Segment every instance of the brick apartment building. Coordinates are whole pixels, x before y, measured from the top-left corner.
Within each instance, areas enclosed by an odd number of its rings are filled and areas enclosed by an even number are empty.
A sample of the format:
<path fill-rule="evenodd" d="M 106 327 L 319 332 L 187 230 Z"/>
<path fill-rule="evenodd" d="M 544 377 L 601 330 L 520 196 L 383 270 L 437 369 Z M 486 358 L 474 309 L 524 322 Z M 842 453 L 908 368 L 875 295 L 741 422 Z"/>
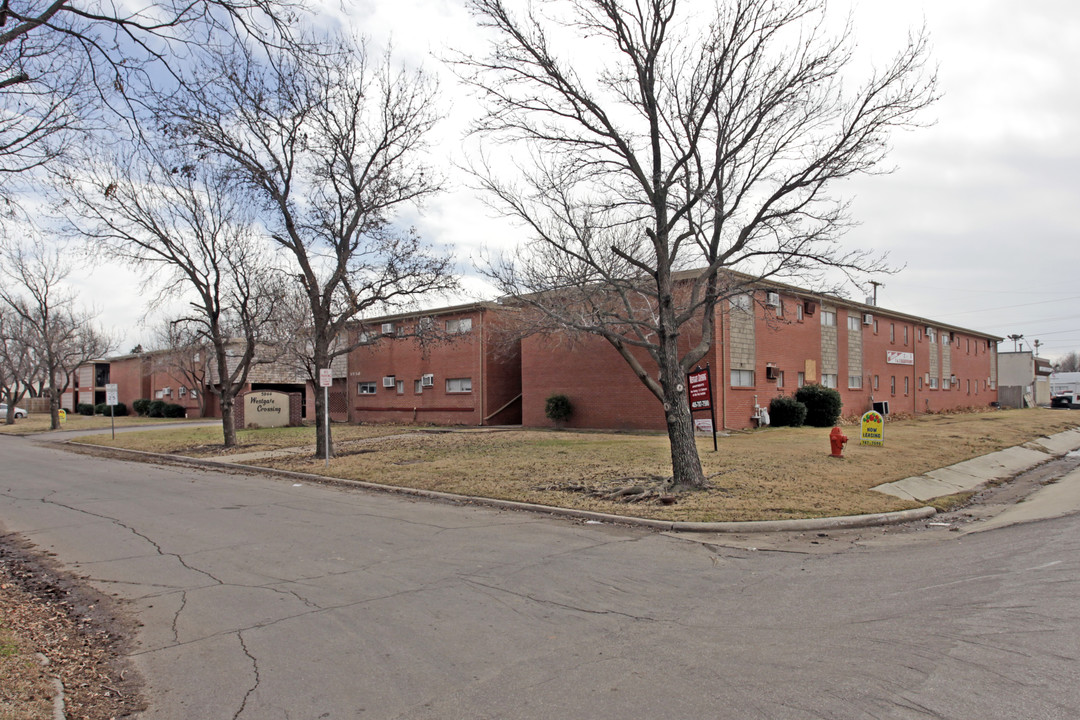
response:
<path fill-rule="evenodd" d="M 338 422 L 411 422 L 463 425 L 514 425 L 551 427 L 544 413 L 546 398 L 555 393 L 568 395 L 575 409 L 567 427 L 664 430 L 665 422 L 661 405 L 607 342 L 594 336 L 534 335 L 518 340 L 515 330 L 521 310 L 500 303 L 478 303 L 369 319 L 350 328 L 350 340 L 365 343 L 335 362 L 330 415 Z M 956 408 L 984 408 L 998 401 L 998 345 L 999 337 L 777 283 L 764 284 L 724 302 L 718 312 L 714 346 L 699 365 L 711 367 L 718 428 L 753 428 L 774 396 L 791 395 L 803 384 L 819 383 L 839 390 L 846 415 L 862 414 L 876 403 L 887 403 L 888 412 L 918 414 Z M 120 388 L 121 403 L 144 397 L 192 402 L 193 393 L 207 393 L 205 388 L 185 387 L 166 363 L 143 355 L 118 358 L 79 369 L 100 377 L 102 364 Z M 313 385 L 294 371 L 270 365 L 253 370 L 249 388 L 305 392 L 305 417 L 312 418 Z M 97 395 L 100 388 L 80 385 L 76 392 Z M 219 415 L 212 402 L 207 403 L 206 415 Z"/>

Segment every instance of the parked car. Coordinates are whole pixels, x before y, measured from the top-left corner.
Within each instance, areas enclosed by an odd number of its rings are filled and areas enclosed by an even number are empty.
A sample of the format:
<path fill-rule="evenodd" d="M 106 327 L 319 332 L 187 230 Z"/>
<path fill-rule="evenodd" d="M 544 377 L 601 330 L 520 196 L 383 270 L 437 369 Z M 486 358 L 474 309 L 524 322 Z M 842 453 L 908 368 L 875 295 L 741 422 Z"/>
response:
<path fill-rule="evenodd" d="M 27 417 L 27 412 L 25 409 L 15 406 L 14 411 L 14 418 L 23 418 Z M 6 403 L 0 403 L 0 419 L 7 417 L 8 407 Z"/>
<path fill-rule="evenodd" d="M 1074 394 L 1067 393 L 1051 397 L 1051 408 L 1080 408 L 1080 397 Z"/>

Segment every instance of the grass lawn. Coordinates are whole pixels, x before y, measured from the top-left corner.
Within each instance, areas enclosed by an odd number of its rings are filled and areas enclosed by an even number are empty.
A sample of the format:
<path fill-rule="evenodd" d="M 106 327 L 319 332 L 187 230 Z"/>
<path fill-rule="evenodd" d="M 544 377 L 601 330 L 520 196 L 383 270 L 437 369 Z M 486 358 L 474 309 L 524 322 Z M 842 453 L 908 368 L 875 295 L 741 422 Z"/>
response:
<path fill-rule="evenodd" d="M 570 487 L 614 488 L 637 483 L 636 479 L 670 475 L 667 437 L 662 435 L 538 430 L 472 431 L 431 434 L 400 426 L 341 426 L 333 428 L 338 455 L 325 470 L 322 459 L 300 456 L 258 461 L 259 465 L 393 485 L 670 520 L 705 521 L 802 518 L 902 510 L 920 505 L 868 490 L 875 485 L 920 473 L 1078 426 L 1080 414 L 1057 410 L 1029 409 L 968 414 L 924 416 L 887 423 L 884 447 L 858 446 L 858 427 L 843 427 L 850 440 L 842 461 L 829 457 L 828 428 L 767 428 L 720 438 L 719 451 L 713 453 L 711 438 L 699 437 L 699 450 L 712 487 L 707 490 L 679 495 L 676 505 L 627 504 L 590 497 Z M 210 428 L 126 434 L 115 439 L 87 438 L 89 442 L 160 452 L 201 455 L 213 451 L 198 437 Z M 314 443 L 314 428 L 241 431 L 242 451 Z"/>
<path fill-rule="evenodd" d="M 0 434 L 25 435 L 46 432 L 50 431 L 50 417 L 48 413 L 30 413 L 27 418 L 16 419 L 13 425 L 4 424 L 4 418 L 0 417 Z M 66 420 L 62 422 L 60 430 L 64 431 L 75 430 L 91 430 L 110 427 L 112 419 L 108 416 L 84 416 L 69 412 L 66 416 Z M 133 416 L 115 417 L 115 424 L 116 428 L 146 425 L 150 425 L 189 422 L 185 420 L 164 419 Z"/>

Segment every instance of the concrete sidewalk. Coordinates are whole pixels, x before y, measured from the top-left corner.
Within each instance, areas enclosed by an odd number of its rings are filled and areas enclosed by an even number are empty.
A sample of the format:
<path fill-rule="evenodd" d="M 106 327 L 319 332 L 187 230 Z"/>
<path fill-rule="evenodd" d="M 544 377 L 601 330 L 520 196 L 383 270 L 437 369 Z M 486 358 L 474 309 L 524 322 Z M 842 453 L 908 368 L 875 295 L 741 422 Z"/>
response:
<path fill-rule="evenodd" d="M 979 489 L 987 483 L 1004 481 L 1030 469 L 1080 448 L 1080 429 L 1075 429 L 1041 438 L 1023 445 L 1005 449 L 920 475 L 876 486 L 870 489 L 904 499 L 924 502 L 933 498 Z"/>

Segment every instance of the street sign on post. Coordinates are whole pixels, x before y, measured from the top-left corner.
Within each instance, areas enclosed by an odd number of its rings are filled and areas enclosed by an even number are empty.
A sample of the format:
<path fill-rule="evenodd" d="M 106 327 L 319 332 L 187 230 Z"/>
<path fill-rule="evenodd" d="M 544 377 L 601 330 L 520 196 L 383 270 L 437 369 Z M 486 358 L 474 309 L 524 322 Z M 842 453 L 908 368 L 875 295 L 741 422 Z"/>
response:
<path fill-rule="evenodd" d="M 328 368 L 319 369 L 319 384 L 324 390 L 324 426 L 325 447 L 324 451 L 325 455 L 324 466 L 328 468 L 329 460 L 330 434 L 329 430 L 330 416 L 330 411 L 328 399 L 328 389 L 333 385 L 332 369 Z"/>
<path fill-rule="evenodd" d="M 118 396 L 118 384 L 106 384 L 106 404 L 110 406 L 111 424 L 111 434 L 113 439 L 115 439 L 115 406 L 119 403 Z"/>

